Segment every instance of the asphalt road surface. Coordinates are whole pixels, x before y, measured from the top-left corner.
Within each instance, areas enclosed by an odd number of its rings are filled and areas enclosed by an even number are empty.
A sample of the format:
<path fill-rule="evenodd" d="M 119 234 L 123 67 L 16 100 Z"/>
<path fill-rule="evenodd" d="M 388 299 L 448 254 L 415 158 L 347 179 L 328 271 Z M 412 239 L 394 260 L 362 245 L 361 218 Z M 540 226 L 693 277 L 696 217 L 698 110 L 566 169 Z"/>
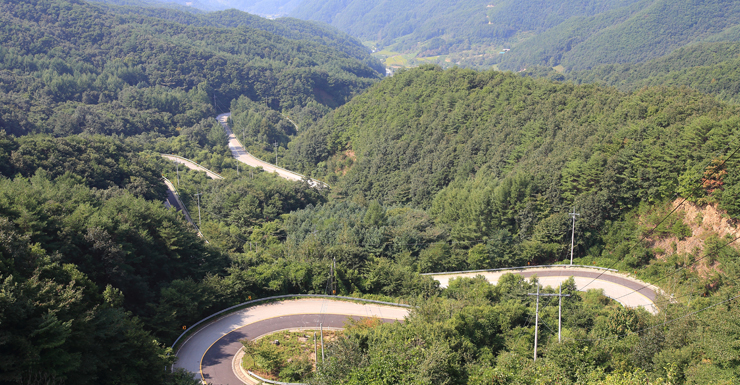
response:
<path fill-rule="evenodd" d="M 194 162 L 185 158 L 173 155 L 167 154 L 161 154 L 162 157 L 174 162 L 184 165 L 190 169 L 197 171 L 205 172 L 210 179 L 224 179 L 223 177 L 216 173 L 202 166 L 201 166 Z"/>
<path fill-rule="evenodd" d="M 237 334 L 232 337 L 232 333 L 242 333 L 250 338 L 256 337 L 270 332 L 291 328 L 317 327 L 317 319 L 327 327 L 342 327 L 349 317 L 374 317 L 384 320 L 403 320 L 408 313 L 408 308 L 381 305 L 370 303 L 361 303 L 319 298 L 281 301 L 250 307 L 228 314 L 209 323 L 200 328 L 183 342 L 176 354 L 178 358 L 175 367 L 183 368 L 199 376 L 201 372 L 208 382 L 216 384 L 241 384 L 241 382 L 232 382 L 236 376 L 227 378 L 225 373 L 232 370 L 231 365 L 234 355 L 238 350 L 238 341 L 244 338 Z"/>
<path fill-rule="evenodd" d="M 273 173 L 273 172 L 286 179 L 298 181 L 303 180 L 304 176 L 300 174 L 281 168 L 257 158 L 247 152 L 238 140 L 227 123 L 230 113 L 227 113 L 218 115 L 217 119 L 221 124 L 225 130 L 228 136 L 228 142 L 229 148 L 234 158 L 243 163 L 253 167 L 261 167 L 267 172 Z M 311 181 L 311 185 L 316 185 L 318 182 Z"/>
<path fill-rule="evenodd" d="M 481 274 L 490 282 L 495 284 L 502 275 L 506 273 L 518 274 L 526 278 L 530 278 L 535 275 L 543 286 L 549 286 L 555 289 L 562 282 L 573 276 L 578 290 L 603 289 L 606 296 L 615 300 L 627 307 L 642 307 L 654 314 L 658 311 L 655 302 L 658 288 L 637 279 L 624 274 L 596 269 L 592 269 L 576 267 L 570 268 L 565 266 L 561 268 L 536 268 L 517 270 L 429 274 L 440 283 L 442 287 L 447 287 L 450 279 L 461 277 L 473 277 Z"/>
<path fill-rule="evenodd" d="M 326 328 L 344 328 L 349 318 L 358 319 L 362 317 L 331 314 L 305 314 L 301 315 L 283 316 L 261 321 L 244 326 L 229 333 L 218 340 L 207 350 L 202 360 L 202 371 L 203 379 L 210 384 L 217 385 L 239 385 L 244 384 L 234 372 L 232 362 L 234 357 L 242 346 L 241 340 L 248 339 L 253 339 L 276 331 L 300 327 L 304 328 L 319 329 L 321 323 Z M 397 322 L 392 319 L 383 319 L 384 322 Z"/>

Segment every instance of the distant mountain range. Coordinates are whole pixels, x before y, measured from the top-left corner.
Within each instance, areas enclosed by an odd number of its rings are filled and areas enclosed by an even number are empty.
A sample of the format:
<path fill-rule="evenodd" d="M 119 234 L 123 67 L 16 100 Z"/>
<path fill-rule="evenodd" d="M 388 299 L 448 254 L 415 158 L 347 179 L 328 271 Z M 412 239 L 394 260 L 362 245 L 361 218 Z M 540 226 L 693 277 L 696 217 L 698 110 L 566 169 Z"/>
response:
<path fill-rule="evenodd" d="M 267 17 L 287 16 L 326 23 L 361 40 L 376 50 L 387 65 L 413 66 L 432 62 L 447 67 L 455 65 L 483 69 L 497 65 L 499 69 L 519 71 L 534 66 L 560 67 L 559 71 L 586 70 L 604 64 L 643 62 L 669 54 L 675 50 L 694 43 L 740 41 L 740 3 L 730 0 L 568 0 L 554 1 L 536 0 L 524 2 L 515 0 L 463 0 L 452 2 L 440 0 L 258 0 L 248 1 L 226 0 L 175 0 L 166 4 L 170 7 L 187 8 L 194 12 L 222 10 L 232 8 Z M 163 4 L 145 0 L 105 0 L 116 4 L 133 5 Z"/>
<path fill-rule="evenodd" d="M 150 6 L 163 7 L 188 8 L 194 11 L 219 11 L 229 9 L 235 9 L 261 16 L 268 17 L 278 17 L 287 15 L 303 1 L 301 0 L 168 0 L 159 1 L 153 0 L 102 0 L 102 2 L 118 5 L 135 6 Z"/>

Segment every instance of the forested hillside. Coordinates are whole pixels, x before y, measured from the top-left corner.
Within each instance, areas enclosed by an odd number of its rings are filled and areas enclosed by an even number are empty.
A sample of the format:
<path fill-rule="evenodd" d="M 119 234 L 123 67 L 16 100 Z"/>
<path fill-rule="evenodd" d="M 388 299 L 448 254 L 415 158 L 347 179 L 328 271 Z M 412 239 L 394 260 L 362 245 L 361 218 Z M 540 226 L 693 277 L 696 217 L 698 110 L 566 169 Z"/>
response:
<path fill-rule="evenodd" d="M 677 302 L 662 309 L 657 319 L 625 309 L 611 311 L 597 296 L 580 295 L 567 311 L 570 336 L 558 345 L 553 329 L 556 307 L 550 305 L 544 364 L 531 362 L 531 308 L 518 312 L 527 285 L 510 276 L 494 289 L 479 280 L 460 280 L 437 296 L 416 303 L 419 308 L 405 324 L 355 329 L 329 349 L 329 359 L 320 368 L 314 383 L 363 384 L 380 377 L 399 383 L 633 384 L 733 383 L 739 367 L 723 358 L 724 353 L 737 358 L 735 349 L 722 342 L 737 336 L 737 251 L 734 237 L 708 236 L 688 252 L 654 247 L 656 240 L 679 241 L 692 234 L 692 226 L 701 226 L 701 215 L 689 218 L 671 211 L 671 202 L 691 201 L 719 208 L 734 221 L 738 216 L 738 108 L 689 89 L 648 88 L 629 94 L 601 86 L 565 84 L 513 74 L 427 67 L 399 72 L 325 117 L 319 124 L 301 133 L 293 144 L 291 156 L 308 171 L 334 180 L 334 194 L 359 202 L 378 200 L 388 213 L 422 208 L 444 242 L 431 242 L 419 252 L 391 252 L 391 259 L 422 271 L 445 271 L 553 263 L 567 257 L 571 209 L 581 214 L 575 224 L 577 261 L 632 271 L 646 279 L 661 282 Z M 423 244 L 414 238 L 389 239 L 386 247 Z M 727 229 L 736 234 L 736 224 Z"/>
<path fill-rule="evenodd" d="M 364 40 L 376 42 L 379 48 L 401 41 L 401 47 L 410 48 L 418 41 L 424 42 L 438 36 L 449 46 L 464 44 L 495 44 L 503 42 L 520 32 L 542 32 L 574 16 L 588 16 L 630 4 L 636 0 L 606 1 L 571 1 L 564 3 L 538 1 L 525 3 L 507 0 L 495 2 L 476 0 L 459 1 L 454 3 L 435 0 L 428 0 L 421 3 L 410 1 L 314 1 L 308 0 L 301 3 L 290 15 L 304 19 L 323 21 Z"/>
<path fill-rule="evenodd" d="M 518 70 L 534 65 L 556 66 L 561 65 L 567 70 L 580 70 L 592 68 L 600 64 L 625 63 L 634 63 L 660 57 L 688 44 L 705 41 L 736 41 L 740 38 L 737 27 L 740 17 L 740 4 L 730 0 L 697 1 L 691 0 L 672 1 L 664 0 L 646 0 L 594 16 L 573 18 L 541 34 L 518 45 L 503 57 L 500 68 Z"/>
<path fill-rule="evenodd" d="M 40 0 L 19 2 L 3 1 L 0 5 L 0 54 L 2 102 L 0 116 L 0 124 L 9 134 L 46 133 L 65 135 L 82 132 L 131 135 L 149 131 L 171 136 L 177 127 L 190 126 L 227 108 L 231 100 L 244 95 L 278 110 L 304 106 L 312 102 L 332 107 L 340 105 L 378 79 L 381 75 L 357 59 L 324 44 L 311 42 L 299 36 L 300 40 L 292 40 L 257 29 L 196 27 L 136 15 L 118 16 L 83 2 L 71 1 Z"/>
<path fill-rule="evenodd" d="M 738 41 L 739 35 L 740 9 L 736 2 L 725 0 L 702 1 L 688 0 L 674 1 L 658 0 L 584 1 L 579 0 L 522 2 L 505 0 L 499 1 L 468 0 L 454 3 L 429 0 L 423 2 L 397 1 L 323 1 L 305 0 L 290 14 L 295 17 L 325 22 L 359 38 L 382 52 L 378 54 L 395 64 L 411 64 L 431 61 L 447 67 L 456 65 L 487 69 L 496 64 L 500 69 L 517 71 L 536 65 L 555 67 L 561 65 L 565 71 L 589 69 L 602 64 L 635 63 L 661 57 L 692 43 Z"/>
<path fill-rule="evenodd" d="M 158 302 L 161 285 L 179 279 L 200 279 L 227 266 L 226 256 L 201 242 L 176 212 L 164 208 L 161 202 L 164 191 L 159 179 L 160 161 L 158 155 L 140 153 L 116 140 L 99 137 L 92 138 L 72 137 L 58 139 L 36 136 L 27 136 L 16 140 L 0 132 L 2 166 L 0 181 L 0 273 L 2 280 L 0 293 L 0 344 L 2 353 L 1 380 L 5 383 L 117 383 L 122 380 L 132 383 L 165 383 L 172 380 L 160 369 L 169 362 L 166 349 L 151 334 L 151 323 L 140 321 L 155 314 L 147 304 Z"/>
<path fill-rule="evenodd" d="M 132 6 L 125 7 L 115 6 L 103 6 L 106 10 L 113 13 L 126 15 L 135 14 L 159 18 L 183 24 L 201 27 L 236 28 L 240 27 L 265 31 L 292 40 L 303 40 L 321 44 L 336 50 L 342 51 L 366 64 L 380 73 L 384 73 L 384 69 L 378 60 L 370 57 L 370 50 L 357 40 L 344 33 L 327 26 L 312 22 L 302 21 L 290 18 L 282 18 L 270 20 L 232 9 L 223 11 L 206 13 L 195 13 L 163 8 Z"/>
<path fill-rule="evenodd" d="M 543 2 L 425 1 L 420 12 L 409 2 L 314 2 L 316 14 L 355 29 L 368 39 L 429 55 L 488 44 L 511 44 L 512 65 L 530 67 L 522 74 L 422 66 L 381 80 L 380 67 L 357 40 L 325 26 L 293 19 L 267 20 L 233 10 L 206 14 L 119 0 L 113 5 L 67 0 L 0 0 L 0 384 L 197 384 L 189 373 L 163 371 L 176 359 L 169 345 L 186 329 L 204 317 L 250 299 L 286 294 L 330 294 L 331 281 L 339 294 L 410 303 L 413 307 L 405 323 L 350 325 L 345 335 L 326 347 L 326 361 L 299 379 L 318 384 L 414 383 L 419 384 L 734 384 L 740 376 L 739 260 L 740 107 L 736 106 L 738 45 L 735 3 L 648 0 Z M 479 278 L 452 280 L 446 289 L 422 273 L 560 263 L 570 252 L 571 209 L 581 214 L 575 222 L 575 263 L 614 268 L 662 287 L 658 315 L 623 307 L 597 290 L 578 292 L 573 280 L 564 284 L 563 342 L 556 337 L 557 307 L 553 296 L 536 305 L 530 295 L 538 281 L 505 274 L 495 286 Z M 328 182 L 331 188 L 290 181 L 234 161 L 225 131 L 212 117 L 227 110 L 233 132 L 253 154 Z M 167 192 L 161 177 L 171 180 L 200 229 L 163 204 Z M 163 159 L 161 152 L 185 156 L 224 176 L 218 180 Z M 533 363 L 535 305 L 539 307 L 539 358 Z M 675 18 L 680 32 L 665 24 L 665 34 L 638 34 L 662 28 L 666 18 Z M 558 42 L 550 48 L 528 44 L 539 36 Z M 599 65 L 601 58 L 646 62 Z M 560 74 L 551 65 L 578 62 Z"/>
<path fill-rule="evenodd" d="M 463 55 L 452 55 L 453 63 L 462 60 L 463 65 L 494 63 L 499 60 L 498 53 L 503 44 L 515 43 L 523 38 L 541 33 L 571 18 L 579 16 L 590 16 L 632 4 L 637 0 L 603 1 L 590 1 L 572 0 L 563 2 L 537 1 L 524 2 L 509 0 L 496 1 L 478 0 L 469 0 L 453 2 L 434 0 L 419 2 L 405 0 L 399 1 L 327 1 L 305 0 L 290 15 L 302 19 L 323 21 L 365 41 L 370 42 L 379 49 L 387 48 L 400 52 L 414 52 L 420 57 L 467 53 Z M 488 58 L 482 62 L 478 57 L 481 53 Z"/>
<path fill-rule="evenodd" d="M 614 86 L 625 91 L 636 90 L 644 87 L 661 85 L 677 87 L 686 86 L 710 94 L 718 96 L 721 100 L 737 102 L 740 91 L 740 74 L 736 69 L 740 67 L 740 44 L 735 42 L 722 42 L 718 43 L 701 43 L 682 48 L 662 57 L 642 63 L 612 64 L 601 65 L 586 71 L 575 71 L 567 74 L 566 79 L 581 83 L 600 83 Z"/>
<path fill-rule="evenodd" d="M 305 170 L 334 181 L 346 196 L 360 195 L 389 204 L 408 204 L 431 210 L 436 219 L 450 226 L 453 241 L 465 243 L 487 238 L 492 248 L 510 254 L 507 258 L 522 261 L 558 259 L 562 252 L 566 210 L 576 204 L 584 215 L 579 223 L 586 235 L 581 240 L 584 251 L 597 244 L 608 224 L 642 203 L 656 203 L 688 191 L 690 185 L 702 177 L 702 168 L 709 162 L 721 159 L 737 141 L 737 107 L 717 103 L 712 97 L 686 90 L 648 89 L 629 95 L 610 88 L 556 83 L 497 72 L 481 72 L 424 67 L 395 75 L 326 117 L 320 124 L 301 134 L 291 150 L 296 162 L 302 161 Z M 725 192 L 715 193 L 731 209 L 737 178 L 727 175 Z"/>

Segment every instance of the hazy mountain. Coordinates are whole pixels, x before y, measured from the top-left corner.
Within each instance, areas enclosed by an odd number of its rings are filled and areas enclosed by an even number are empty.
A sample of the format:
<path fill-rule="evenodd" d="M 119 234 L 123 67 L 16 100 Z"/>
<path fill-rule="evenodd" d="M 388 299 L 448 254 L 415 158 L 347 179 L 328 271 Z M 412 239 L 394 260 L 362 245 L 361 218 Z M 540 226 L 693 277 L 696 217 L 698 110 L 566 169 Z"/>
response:
<path fill-rule="evenodd" d="M 183 7 L 204 11 L 216 11 L 230 9 L 235 9 L 254 14 L 266 17 L 275 17 L 284 16 L 291 12 L 302 0 L 171 0 L 167 1 L 147 0 L 99 0 L 102 2 L 120 5 L 170 7 L 182 8 Z"/>
<path fill-rule="evenodd" d="M 701 41 L 731 41 L 740 38 L 737 25 L 740 21 L 740 3 L 730 0 L 699 1 L 695 0 L 645 0 L 630 6 L 593 16 L 573 18 L 517 45 L 503 57 L 501 68 L 517 70 L 533 65 L 564 66 L 566 70 L 581 70 L 608 63 L 633 63 L 663 56 L 678 48 Z"/>

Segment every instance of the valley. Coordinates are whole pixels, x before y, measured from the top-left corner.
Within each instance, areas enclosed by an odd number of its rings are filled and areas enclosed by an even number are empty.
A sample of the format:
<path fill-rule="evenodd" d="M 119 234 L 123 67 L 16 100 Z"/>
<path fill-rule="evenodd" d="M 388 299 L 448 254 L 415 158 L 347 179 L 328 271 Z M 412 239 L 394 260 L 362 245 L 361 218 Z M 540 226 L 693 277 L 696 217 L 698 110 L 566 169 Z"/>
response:
<path fill-rule="evenodd" d="M 650 0 L 528 2 L 467 0 L 456 2 L 265 0 L 246 2 L 104 0 L 0 0 L 0 384 L 163 384 L 232 383 L 242 376 L 235 353 L 248 355 L 247 370 L 272 379 L 309 384 L 733 384 L 740 375 L 737 343 L 740 332 L 739 156 L 737 4 L 723 0 L 703 2 Z M 322 345 L 324 360 L 288 355 L 277 344 L 248 342 L 265 333 L 318 326 L 344 329 Z"/>

